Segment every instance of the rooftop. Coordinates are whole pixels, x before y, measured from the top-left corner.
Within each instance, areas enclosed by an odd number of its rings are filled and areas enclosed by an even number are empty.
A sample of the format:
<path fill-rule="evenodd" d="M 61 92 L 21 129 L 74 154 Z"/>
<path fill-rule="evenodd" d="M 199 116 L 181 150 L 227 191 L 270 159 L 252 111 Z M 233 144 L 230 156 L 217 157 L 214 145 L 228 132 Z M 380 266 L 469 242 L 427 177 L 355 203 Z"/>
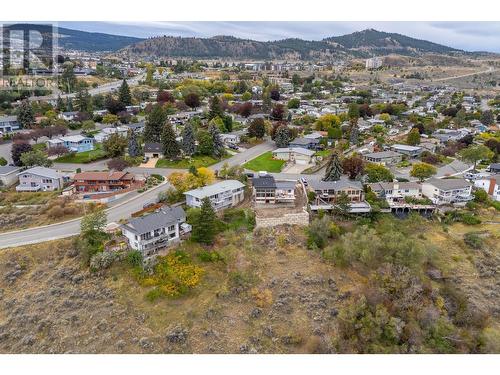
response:
<path fill-rule="evenodd" d="M 43 177 L 47 177 L 55 179 L 58 179 L 64 177 L 64 175 L 52 169 L 44 167 L 41 167 L 37 166 L 18 173 L 18 175 L 25 174 L 32 174 L 37 175 Z"/>
<path fill-rule="evenodd" d="M 316 180 L 312 180 L 308 182 L 309 186 L 314 190 L 340 190 L 348 188 L 363 189 L 362 183 L 358 181 L 353 180 L 341 179 L 342 180 L 332 181 Z"/>
<path fill-rule="evenodd" d="M 442 179 L 432 178 L 424 182 L 424 184 L 430 184 L 441 190 L 447 190 L 460 189 L 470 187 L 472 186 L 472 184 L 464 179 L 453 179 L 455 178 L 447 179 Z"/>
<path fill-rule="evenodd" d="M 208 186 L 202 187 L 185 192 L 184 194 L 192 196 L 201 199 L 223 192 L 244 187 L 245 185 L 239 181 L 235 180 L 227 180 L 225 181 L 219 182 Z"/>
<path fill-rule="evenodd" d="M 124 228 L 139 235 L 159 228 L 166 227 L 177 222 L 185 221 L 186 213 L 180 206 L 174 207 L 167 206 L 169 207 L 164 207 L 157 211 L 151 214 L 130 220 L 128 223 L 123 225 Z"/>

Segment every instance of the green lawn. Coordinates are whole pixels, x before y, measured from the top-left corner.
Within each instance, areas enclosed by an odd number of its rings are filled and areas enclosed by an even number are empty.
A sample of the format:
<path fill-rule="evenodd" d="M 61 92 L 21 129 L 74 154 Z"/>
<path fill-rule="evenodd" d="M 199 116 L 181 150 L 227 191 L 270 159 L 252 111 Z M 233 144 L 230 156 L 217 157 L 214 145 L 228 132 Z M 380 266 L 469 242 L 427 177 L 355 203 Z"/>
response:
<path fill-rule="evenodd" d="M 106 152 L 103 150 L 101 145 L 97 145 L 95 149 L 91 151 L 89 151 L 78 153 L 64 155 L 54 160 L 57 163 L 90 163 L 94 161 L 106 158 Z"/>
<path fill-rule="evenodd" d="M 156 164 L 156 168 L 170 168 L 187 169 L 193 166 L 197 168 L 202 167 L 206 167 L 214 164 L 220 161 L 220 160 L 210 156 L 200 155 L 195 155 L 191 158 L 184 158 L 180 160 L 174 160 L 160 159 Z M 224 159 L 231 155 L 226 155 L 223 159 Z"/>
<path fill-rule="evenodd" d="M 284 160 L 274 159 L 271 150 L 253 159 L 243 165 L 244 168 L 255 171 L 264 171 L 276 173 L 281 172 L 282 167 L 286 163 Z"/>
<path fill-rule="evenodd" d="M 318 156 L 320 156 L 324 158 L 329 156 L 330 155 L 332 150 L 330 149 L 324 149 L 326 150 L 317 151 L 315 155 Z"/>

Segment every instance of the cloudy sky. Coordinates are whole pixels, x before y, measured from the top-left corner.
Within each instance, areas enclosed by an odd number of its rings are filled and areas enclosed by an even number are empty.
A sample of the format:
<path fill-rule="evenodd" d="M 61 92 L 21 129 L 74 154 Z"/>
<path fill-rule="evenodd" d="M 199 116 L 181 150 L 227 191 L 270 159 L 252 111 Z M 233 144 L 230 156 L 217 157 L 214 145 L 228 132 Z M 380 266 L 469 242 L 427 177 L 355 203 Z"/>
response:
<path fill-rule="evenodd" d="M 237 37 L 264 41 L 288 38 L 300 38 L 310 40 L 318 40 L 331 36 L 336 36 L 371 28 L 381 31 L 401 33 L 415 38 L 427 40 L 452 47 L 469 51 L 479 51 L 500 52 L 500 22 L 458 22 L 454 21 L 436 22 L 390 22 L 368 21 L 366 22 L 59 22 L 59 27 L 66 27 L 86 31 L 101 32 L 122 35 L 141 37 L 160 36 L 158 35 L 209 37 L 217 35 L 231 35 Z"/>

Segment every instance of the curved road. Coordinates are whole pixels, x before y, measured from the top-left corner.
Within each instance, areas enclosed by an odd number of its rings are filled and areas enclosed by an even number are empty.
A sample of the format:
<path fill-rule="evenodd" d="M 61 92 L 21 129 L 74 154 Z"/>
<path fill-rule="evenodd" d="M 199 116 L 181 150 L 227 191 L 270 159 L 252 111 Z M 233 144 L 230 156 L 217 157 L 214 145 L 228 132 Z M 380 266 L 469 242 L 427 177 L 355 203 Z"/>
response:
<path fill-rule="evenodd" d="M 436 79 L 433 79 L 432 82 L 438 82 L 456 79 L 463 78 L 471 76 L 483 74 L 490 73 L 497 71 L 497 70 L 492 67 L 489 67 L 487 70 L 483 71 L 476 72 L 470 73 L 449 77 L 440 78 Z"/>
<path fill-rule="evenodd" d="M 48 241 L 67 237 L 78 234 L 80 230 L 80 218 L 68 221 L 40 227 L 31 228 L 19 231 L 0 233 L 0 249 L 5 248 Z M 143 193 L 132 192 L 117 200 L 109 204 L 109 208 L 106 209 L 108 223 L 115 222 L 129 217 L 132 213 L 142 209 L 144 204 L 155 200 L 159 192 L 167 190 L 169 186 L 166 182 Z M 267 141 L 260 144 L 212 166 L 210 168 L 214 170 L 220 169 L 226 161 L 231 166 L 244 164 L 244 162 L 274 148 L 272 142 Z M 138 168 L 130 168 L 136 173 L 157 173 L 167 176 L 176 170 L 159 168 L 154 169 Z"/>

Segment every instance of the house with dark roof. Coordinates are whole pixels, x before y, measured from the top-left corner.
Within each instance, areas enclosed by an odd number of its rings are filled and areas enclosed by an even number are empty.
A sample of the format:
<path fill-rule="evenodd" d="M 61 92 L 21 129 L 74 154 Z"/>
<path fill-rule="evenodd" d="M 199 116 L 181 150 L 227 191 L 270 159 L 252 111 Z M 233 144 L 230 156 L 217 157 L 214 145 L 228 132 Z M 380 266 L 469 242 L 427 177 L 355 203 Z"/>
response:
<path fill-rule="evenodd" d="M 144 257 L 155 255 L 160 250 L 179 242 L 182 235 L 191 231 L 191 226 L 186 223 L 186 215 L 181 206 L 171 207 L 166 206 L 153 213 L 140 217 L 129 220 L 126 224 L 121 225 L 121 229 L 122 233 L 128 240 L 130 247 L 141 252 Z"/>
<path fill-rule="evenodd" d="M 295 203 L 295 188 L 297 181 L 291 180 L 277 180 L 271 175 L 264 175 L 252 179 L 252 186 L 254 202 L 257 204 L 278 204 Z"/>
<path fill-rule="evenodd" d="M 294 148 L 292 147 L 305 148 L 311 150 L 318 150 L 320 147 L 320 139 L 316 138 L 308 138 L 305 137 L 301 138 L 297 138 L 292 141 L 291 140 L 288 146 Z"/>
<path fill-rule="evenodd" d="M 152 158 L 163 158 L 163 149 L 161 143 L 155 142 L 151 142 L 149 143 L 145 143 L 144 148 L 144 153 L 145 157 Z"/>

